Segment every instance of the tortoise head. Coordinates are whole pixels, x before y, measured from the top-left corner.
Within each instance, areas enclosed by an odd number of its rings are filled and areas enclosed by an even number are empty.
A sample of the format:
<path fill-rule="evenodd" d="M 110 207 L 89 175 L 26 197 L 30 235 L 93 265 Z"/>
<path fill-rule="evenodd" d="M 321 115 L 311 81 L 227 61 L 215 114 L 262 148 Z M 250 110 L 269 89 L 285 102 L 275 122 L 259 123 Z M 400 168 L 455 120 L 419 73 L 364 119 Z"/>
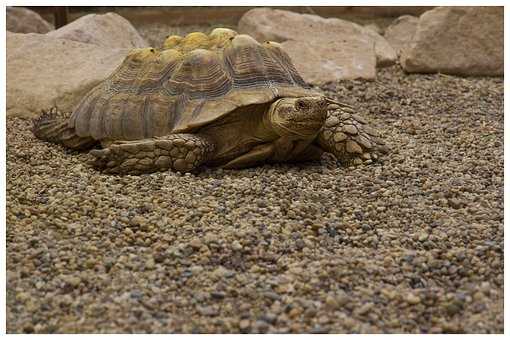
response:
<path fill-rule="evenodd" d="M 317 134 L 324 123 L 326 118 L 328 102 L 326 98 L 321 96 L 315 96 L 313 97 L 285 98 L 279 99 L 272 104 L 266 117 L 270 126 L 279 135 L 306 139 L 311 138 Z"/>

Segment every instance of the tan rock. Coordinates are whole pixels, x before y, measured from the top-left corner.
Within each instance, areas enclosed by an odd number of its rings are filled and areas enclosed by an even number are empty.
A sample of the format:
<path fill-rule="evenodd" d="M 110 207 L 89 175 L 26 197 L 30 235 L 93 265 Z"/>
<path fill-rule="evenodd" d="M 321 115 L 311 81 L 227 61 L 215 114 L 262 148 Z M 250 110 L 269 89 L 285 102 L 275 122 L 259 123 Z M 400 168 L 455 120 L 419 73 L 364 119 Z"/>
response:
<path fill-rule="evenodd" d="M 239 22 L 238 29 L 240 33 L 250 34 L 259 41 L 264 41 L 268 40 L 280 42 L 293 61 L 296 67 L 306 81 L 312 83 L 320 83 L 342 79 L 353 79 L 357 78 L 374 79 L 376 74 L 375 70 L 376 64 L 385 65 L 395 62 L 396 54 L 389 44 L 378 33 L 354 23 L 340 19 L 332 18 L 327 19 L 315 15 L 303 14 L 266 8 L 257 8 L 247 12 Z"/>
<path fill-rule="evenodd" d="M 392 46 L 379 34 L 373 30 L 369 28 L 364 28 L 364 32 L 373 39 L 374 46 L 375 50 L 377 67 L 386 67 L 395 64 L 397 60 L 397 56 L 396 52 Z"/>
<path fill-rule="evenodd" d="M 26 8 L 20 7 L 6 7 L 6 30 L 15 33 L 46 33 L 54 29 L 53 25 L 49 23 L 45 20 L 37 13 Z"/>
<path fill-rule="evenodd" d="M 411 42 L 415 34 L 419 19 L 416 17 L 409 15 L 405 15 L 396 19 L 386 30 L 384 36 L 388 42 L 394 49 L 397 53 L 399 55 L 404 46 L 405 46 Z"/>
<path fill-rule="evenodd" d="M 320 41 L 313 41 L 306 42 L 293 40 L 289 40 L 282 43 L 282 47 L 288 53 L 297 69 L 305 81 L 313 84 L 317 84 L 344 79 L 355 79 L 359 78 L 368 79 L 376 79 L 376 60 L 373 48 L 368 47 L 365 43 L 353 40 L 348 44 L 341 47 L 336 44 L 325 43 Z"/>
<path fill-rule="evenodd" d="M 415 35 L 412 42 L 403 49 L 400 61 L 406 72 L 427 73 L 440 72 L 444 74 L 486 76 L 499 76 L 504 74 L 503 37 L 503 7 L 483 7 L 439 7 L 424 13 L 420 17 Z"/>
<path fill-rule="evenodd" d="M 140 35 L 130 22 L 121 16 L 115 13 L 107 13 L 105 14 L 91 14 L 81 17 L 74 21 L 48 34 L 52 38 L 66 39 L 86 43 L 109 47 L 110 48 L 137 48 L 148 47 L 147 43 Z"/>
<path fill-rule="evenodd" d="M 382 36 L 383 34 L 384 36 L 384 31 L 380 26 L 375 23 L 369 23 L 371 24 L 364 25 L 364 28 L 371 30 Z"/>
<path fill-rule="evenodd" d="M 33 33 L 21 34 L 7 32 L 6 72 L 7 76 L 7 115 L 33 118 L 40 114 L 41 109 L 48 109 L 56 103 L 61 110 L 67 111 L 72 110 L 82 97 L 86 93 L 94 86 L 104 79 L 121 63 L 128 51 L 127 49 L 107 49 L 96 45 L 61 39 L 52 38 L 46 35 Z"/>

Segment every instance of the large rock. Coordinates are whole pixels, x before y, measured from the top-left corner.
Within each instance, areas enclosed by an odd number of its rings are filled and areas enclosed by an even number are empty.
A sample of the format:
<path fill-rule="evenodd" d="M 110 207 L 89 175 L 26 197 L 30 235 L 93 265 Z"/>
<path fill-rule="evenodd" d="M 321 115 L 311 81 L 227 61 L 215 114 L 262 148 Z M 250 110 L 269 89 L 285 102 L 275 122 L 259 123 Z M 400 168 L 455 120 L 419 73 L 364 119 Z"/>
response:
<path fill-rule="evenodd" d="M 380 26 L 375 23 L 371 23 L 363 26 L 365 28 L 373 31 L 377 33 L 382 36 L 384 35 L 384 29 L 380 27 Z"/>
<path fill-rule="evenodd" d="M 11 32 L 18 33 L 46 33 L 54 29 L 53 25 L 44 20 L 38 13 L 22 7 L 7 7 L 6 12 L 6 29 Z"/>
<path fill-rule="evenodd" d="M 288 40 L 282 43 L 283 49 L 288 53 L 297 69 L 306 82 L 314 84 L 321 84 L 342 79 L 376 79 L 376 59 L 373 47 L 372 48 L 364 42 L 353 39 L 346 44 L 340 47 L 336 44 L 312 40 L 308 42 L 293 40 Z"/>
<path fill-rule="evenodd" d="M 326 19 L 315 15 L 303 14 L 266 8 L 259 8 L 248 11 L 241 19 L 238 26 L 239 32 L 248 34 L 260 41 L 270 40 L 282 43 L 284 49 L 290 56 L 298 70 L 306 81 L 312 83 L 320 83 L 342 79 L 353 79 L 357 78 L 374 79 L 376 75 L 376 64 L 385 65 L 394 63 L 396 59 L 396 54 L 392 47 L 376 32 L 351 22 L 334 18 Z"/>
<path fill-rule="evenodd" d="M 30 118 L 37 116 L 42 109 L 47 109 L 56 104 L 65 111 L 72 110 L 79 101 L 90 89 L 108 76 L 123 60 L 130 49 L 112 49 L 90 44 L 67 40 L 53 38 L 46 35 L 32 33 L 28 34 L 18 34 L 7 32 L 6 72 L 7 76 L 7 115 L 18 116 Z"/>
<path fill-rule="evenodd" d="M 117 14 L 113 13 L 108 13 L 104 14 L 91 14 L 81 17 L 74 21 L 54 31 L 48 33 L 48 36 L 55 38 L 71 40 L 86 43 L 94 44 L 111 48 L 135 48 L 148 47 L 148 45 L 129 21 Z"/>
<path fill-rule="evenodd" d="M 399 56 L 403 48 L 411 42 L 415 34 L 419 19 L 416 17 L 409 15 L 405 15 L 398 18 L 393 21 L 391 25 L 387 27 L 384 36 L 388 42 L 394 49 Z"/>
<path fill-rule="evenodd" d="M 396 63 L 397 59 L 397 55 L 396 52 L 390 44 L 379 34 L 375 31 L 369 28 L 363 27 L 353 23 L 347 22 L 357 26 L 356 28 L 362 29 L 361 34 L 365 34 L 372 38 L 372 43 L 374 46 L 376 57 L 377 67 L 383 67 L 390 66 Z M 330 19 L 333 20 L 341 20 L 339 19 Z"/>
<path fill-rule="evenodd" d="M 404 48 L 401 57 L 401 64 L 407 72 L 431 73 L 438 72 L 455 75 L 496 76 L 503 75 L 504 71 L 503 18 L 503 7 L 439 7 L 421 14 L 418 24 L 417 30 L 411 43 Z"/>

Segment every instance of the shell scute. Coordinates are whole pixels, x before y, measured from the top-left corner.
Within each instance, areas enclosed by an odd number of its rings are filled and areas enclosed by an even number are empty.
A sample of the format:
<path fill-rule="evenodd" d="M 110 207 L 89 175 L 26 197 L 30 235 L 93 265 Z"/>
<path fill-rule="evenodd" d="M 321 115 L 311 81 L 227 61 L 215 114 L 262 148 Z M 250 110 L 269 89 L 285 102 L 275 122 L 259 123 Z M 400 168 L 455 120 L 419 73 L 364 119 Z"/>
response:
<path fill-rule="evenodd" d="M 191 100 L 209 98 L 221 96 L 228 92 L 232 86 L 231 79 L 218 55 L 211 51 L 203 49 L 197 49 L 187 54 L 181 62 L 179 67 L 174 73 L 163 85 L 169 95 L 181 95 L 186 92 Z"/>

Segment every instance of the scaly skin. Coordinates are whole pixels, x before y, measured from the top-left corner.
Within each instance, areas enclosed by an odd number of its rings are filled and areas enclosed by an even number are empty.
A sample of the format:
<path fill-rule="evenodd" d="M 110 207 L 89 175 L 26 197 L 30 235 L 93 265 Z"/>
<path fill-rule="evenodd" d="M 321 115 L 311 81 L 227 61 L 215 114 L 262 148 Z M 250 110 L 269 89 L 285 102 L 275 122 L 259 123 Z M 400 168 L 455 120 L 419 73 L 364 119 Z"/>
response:
<path fill-rule="evenodd" d="M 133 141 L 121 141 L 115 142 L 103 149 L 97 149 L 90 152 L 96 159 L 91 164 L 106 173 L 121 174 L 137 174 L 164 171 L 170 169 L 183 172 L 189 171 L 199 166 L 206 161 L 213 152 L 214 146 L 210 141 L 198 135 L 190 134 L 174 134 L 166 136 Z"/>
<path fill-rule="evenodd" d="M 377 159 L 379 154 L 385 154 L 389 150 L 380 137 L 380 133 L 368 126 L 366 120 L 354 113 L 354 109 L 347 105 L 330 104 L 328 107 L 328 115 L 324 125 L 319 133 L 317 140 L 319 145 L 326 151 L 335 155 L 340 162 L 350 164 L 360 164 L 364 160 Z"/>

